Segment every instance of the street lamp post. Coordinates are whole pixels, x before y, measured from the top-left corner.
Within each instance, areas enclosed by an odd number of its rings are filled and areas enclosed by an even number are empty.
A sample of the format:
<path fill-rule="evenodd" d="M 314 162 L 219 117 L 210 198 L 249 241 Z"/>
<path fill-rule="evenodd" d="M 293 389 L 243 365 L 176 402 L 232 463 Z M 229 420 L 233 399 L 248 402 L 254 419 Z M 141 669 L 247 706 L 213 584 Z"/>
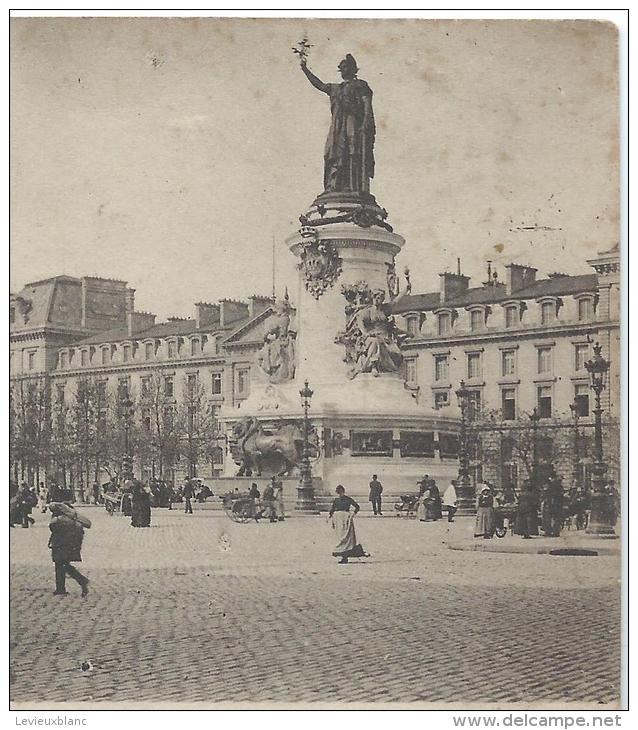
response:
<path fill-rule="evenodd" d="M 580 481 L 580 445 L 579 422 L 579 408 L 578 403 L 575 399 L 574 403 L 570 404 L 570 409 L 572 413 L 573 420 L 574 440 L 574 457 L 572 473 L 572 486 L 577 487 L 581 486 Z"/>
<path fill-rule="evenodd" d="M 460 443 L 459 446 L 459 487 L 457 492 L 458 506 L 458 516 L 470 516 L 476 514 L 475 496 L 474 489 L 470 482 L 468 446 L 467 441 L 467 414 L 469 403 L 469 397 L 470 393 L 461 379 L 460 386 L 455 392 L 461 413 Z"/>
<path fill-rule="evenodd" d="M 529 417 L 532 424 L 532 469 L 531 480 L 533 488 L 536 492 L 539 486 L 539 465 L 538 432 L 538 425 L 541 417 L 536 406 Z"/>
<path fill-rule="evenodd" d="M 601 394 L 605 387 L 605 377 L 611 363 L 602 357 L 602 347 L 599 342 L 593 346 L 594 356 L 584 364 L 591 378 L 591 387 L 595 394 L 594 423 L 595 430 L 594 437 L 594 449 L 592 469 L 592 488 L 590 496 L 591 506 L 591 514 L 589 524 L 586 530 L 586 534 L 608 537 L 616 537 L 611 515 L 611 497 L 606 488 L 606 474 L 608 467 L 604 460 L 603 450 Z"/>
<path fill-rule="evenodd" d="M 121 401 L 121 406 L 123 410 L 124 430 L 124 456 L 122 460 L 122 477 L 124 480 L 133 478 L 133 456 L 131 452 L 131 427 L 133 403 L 127 394 Z"/>
<path fill-rule="evenodd" d="M 312 470 L 310 460 L 310 448 L 309 444 L 310 430 L 310 424 L 308 413 L 313 392 L 309 387 L 307 379 L 304 383 L 304 388 L 299 391 L 302 400 L 303 416 L 303 443 L 301 459 L 299 466 L 300 476 L 300 481 L 297 490 L 297 502 L 296 509 L 301 512 L 317 514 L 318 512 L 314 495 L 314 489 L 312 481 Z"/>

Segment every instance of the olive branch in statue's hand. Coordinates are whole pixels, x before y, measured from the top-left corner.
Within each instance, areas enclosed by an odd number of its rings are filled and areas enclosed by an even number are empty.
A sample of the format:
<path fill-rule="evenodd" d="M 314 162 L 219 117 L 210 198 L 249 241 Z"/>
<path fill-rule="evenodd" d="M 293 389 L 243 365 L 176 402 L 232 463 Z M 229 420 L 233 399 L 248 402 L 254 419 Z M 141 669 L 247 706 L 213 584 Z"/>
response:
<path fill-rule="evenodd" d="M 301 67 L 306 65 L 309 52 L 313 45 L 308 43 L 308 38 L 304 37 L 298 42 L 296 46 L 292 47 L 292 52 L 299 56 L 299 60 Z"/>

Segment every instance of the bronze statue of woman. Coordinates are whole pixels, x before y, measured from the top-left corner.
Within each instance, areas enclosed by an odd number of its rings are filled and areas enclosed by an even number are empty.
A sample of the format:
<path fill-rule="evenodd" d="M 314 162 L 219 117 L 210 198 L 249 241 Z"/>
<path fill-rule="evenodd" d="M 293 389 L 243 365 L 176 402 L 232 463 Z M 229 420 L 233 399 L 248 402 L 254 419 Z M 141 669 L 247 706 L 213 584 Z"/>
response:
<path fill-rule="evenodd" d="M 374 155 L 373 151 L 376 131 L 372 106 L 372 91 L 366 81 L 357 78 L 358 69 L 353 55 L 347 54 L 338 67 L 343 79 L 342 83 L 324 83 L 307 68 L 305 56 L 300 56 L 301 69 L 314 87 L 330 96 L 332 118 L 324 153 L 324 192 L 347 191 L 369 193 L 370 179 L 374 177 Z"/>

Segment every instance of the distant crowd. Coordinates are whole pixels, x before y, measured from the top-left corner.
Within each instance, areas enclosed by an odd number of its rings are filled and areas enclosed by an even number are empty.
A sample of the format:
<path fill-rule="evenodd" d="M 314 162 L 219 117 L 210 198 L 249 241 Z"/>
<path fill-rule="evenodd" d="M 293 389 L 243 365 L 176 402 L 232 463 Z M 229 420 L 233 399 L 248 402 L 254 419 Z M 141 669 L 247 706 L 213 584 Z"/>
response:
<path fill-rule="evenodd" d="M 543 484 L 535 488 L 531 480 L 526 480 L 519 494 L 513 487 L 499 488 L 488 482 L 476 483 L 476 518 L 474 536 L 486 539 L 492 538 L 497 531 L 509 529 L 512 533 L 528 539 L 541 533 L 549 537 L 558 537 L 564 528 L 584 529 L 588 525 L 591 507 L 590 492 L 581 486 L 576 486 L 566 491 L 561 478 L 552 471 L 545 479 Z M 403 495 L 394 508 L 400 512 L 414 510 L 421 521 L 428 522 L 442 519 L 444 509 L 449 523 L 453 521 L 458 508 L 458 480 L 451 480 L 442 497 L 434 479 L 426 475 L 419 483 L 419 495 Z M 615 525 L 620 512 L 620 497 L 613 481 L 609 481 L 606 488 L 610 498 L 610 522 Z"/>

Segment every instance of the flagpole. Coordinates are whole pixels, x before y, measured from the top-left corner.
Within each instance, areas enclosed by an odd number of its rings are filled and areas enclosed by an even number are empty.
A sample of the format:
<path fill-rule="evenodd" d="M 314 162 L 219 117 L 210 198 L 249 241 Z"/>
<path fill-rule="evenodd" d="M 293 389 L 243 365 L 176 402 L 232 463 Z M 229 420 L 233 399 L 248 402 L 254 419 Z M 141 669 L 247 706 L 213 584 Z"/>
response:
<path fill-rule="evenodd" d="M 275 270 L 275 235 L 273 232 L 272 237 L 272 298 L 274 302 L 276 295 Z"/>

